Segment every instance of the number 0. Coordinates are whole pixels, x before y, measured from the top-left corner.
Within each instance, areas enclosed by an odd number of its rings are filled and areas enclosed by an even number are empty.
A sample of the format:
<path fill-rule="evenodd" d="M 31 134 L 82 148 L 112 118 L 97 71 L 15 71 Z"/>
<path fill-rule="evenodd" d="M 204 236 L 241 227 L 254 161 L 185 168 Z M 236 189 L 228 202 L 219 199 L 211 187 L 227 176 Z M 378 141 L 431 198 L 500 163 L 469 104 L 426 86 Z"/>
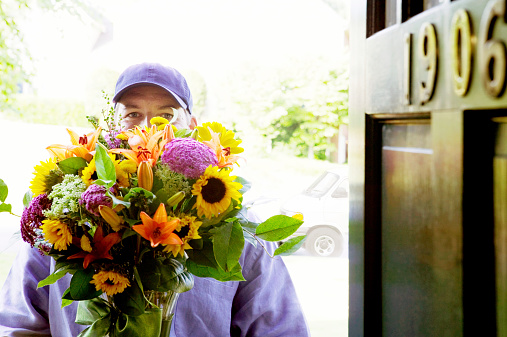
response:
<path fill-rule="evenodd" d="M 453 85 L 455 93 L 460 96 L 465 96 L 469 88 L 472 69 L 472 28 L 469 13 L 463 9 L 459 9 L 454 15 L 452 19 L 451 30 L 452 65 Z"/>

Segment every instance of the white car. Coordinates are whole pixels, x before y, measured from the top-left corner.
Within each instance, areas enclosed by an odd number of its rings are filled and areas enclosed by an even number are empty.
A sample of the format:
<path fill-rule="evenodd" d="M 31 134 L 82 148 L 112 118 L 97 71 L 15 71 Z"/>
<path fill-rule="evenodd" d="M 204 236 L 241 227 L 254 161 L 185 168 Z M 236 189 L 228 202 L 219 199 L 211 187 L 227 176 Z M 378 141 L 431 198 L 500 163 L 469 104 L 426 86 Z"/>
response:
<path fill-rule="evenodd" d="M 339 256 L 343 253 L 348 241 L 349 207 L 349 187 L 348 172 L 346 168 L 339 170 L 326 171 L 301 193 L 288 199 L 281 206 L 279 213 L 291 216 L 297 213 L 303 213 L 304 223 L 294 235 L 307 235 L 304 248 L 314 255 L 321 256 Z"/>

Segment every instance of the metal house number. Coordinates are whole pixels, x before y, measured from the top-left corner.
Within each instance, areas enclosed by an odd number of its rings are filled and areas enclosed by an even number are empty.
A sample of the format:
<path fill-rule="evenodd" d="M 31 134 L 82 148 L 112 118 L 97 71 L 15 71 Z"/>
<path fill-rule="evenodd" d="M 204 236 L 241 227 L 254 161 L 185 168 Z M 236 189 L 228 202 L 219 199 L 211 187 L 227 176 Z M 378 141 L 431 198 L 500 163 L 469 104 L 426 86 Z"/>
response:
<path fill-rule="evenodd" d="M 506 5 L 504 0 L 492 0 L 486 6 L 481 19 L 477 40 L 477 55 L 482 85 L 486 93 L 492 97 L 500 97 L 504 94 L 506 83 L 507 50 L 504 42 L 494 37 L 493 32 L 496 25 L 505 23 Z M 474 62 L 473 53 L 475 41 L 470 13 L 464 9 L 459 9 L 454 13 L 451 23 L 450 41 L 451 53 L 451 68 L 454 93 L 458 96 L 466 96 L 470 87 Z M 438 70 L 438 46 L 437 33 L 434 25 L 430 23 L 424 23 L 419 30 L 416 52 L 420 61 L 420 68 L 417 74 L 418 79 L 418 95 L 419 103 L 423 105 L 432 99 L 436 85 Z M 413 38 L 412 34 L 406 34 L 404 38 L 404 65 L 405 69 L 404 88 L 405 104 L 412 104 L 411 82 L 414 77 L 411 70 L 412 58 L 412 46 Z"/>

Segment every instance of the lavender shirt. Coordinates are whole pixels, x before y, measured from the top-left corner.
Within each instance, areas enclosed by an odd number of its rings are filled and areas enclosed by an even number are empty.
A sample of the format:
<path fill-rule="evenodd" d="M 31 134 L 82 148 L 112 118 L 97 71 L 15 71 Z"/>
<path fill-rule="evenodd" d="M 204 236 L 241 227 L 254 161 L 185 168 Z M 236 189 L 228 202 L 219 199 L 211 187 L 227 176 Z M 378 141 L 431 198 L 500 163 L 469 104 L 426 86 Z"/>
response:
<path fill-rule="evenodd" d="M 240 261 L 246 281 L 240 282 L 221 282 L 211 279 L 195 277 L 195 284 L 193 289 L 180 295 L 170 336 L 292 336 L 310 336 L 309 332 L 291 280 L 283 261 L 279 258 L 271 259 L 258 244 L 256 248 L 249 244 L 245 244 L 245 248 Z M 37 250 L 24 245 L 19 252 L 0 294 L 0 336 L 75 336 L 86 327 L 74 323 L 77 306 L 76 301 L 71 305 L 61 309 L 61 295 L 69 287 L 70 277 L 64 277 L 55 284 L 38 289 L 36 284 L 54 270 L 54 259 L 39 254 Z"/>

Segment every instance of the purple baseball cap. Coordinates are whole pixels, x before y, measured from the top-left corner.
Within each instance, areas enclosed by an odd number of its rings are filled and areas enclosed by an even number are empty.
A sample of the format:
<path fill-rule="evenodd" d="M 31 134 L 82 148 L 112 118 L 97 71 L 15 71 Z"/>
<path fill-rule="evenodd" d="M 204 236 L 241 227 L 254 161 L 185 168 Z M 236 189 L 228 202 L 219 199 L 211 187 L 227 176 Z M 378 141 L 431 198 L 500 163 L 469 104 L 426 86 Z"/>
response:
<path fill-rule="evenodd" d="M 183 108 L 188 110 L 190 114 L 192 113 L 193 99 L 187 83 L 185 79 L 176 69 L 156 63 L 143 63 L 130 66 L 120 75 L 116 84 L 115 93 L 112 101 L 116 104 L 127 89 L 142 85 L 149 84 L 158 86 L 168 91 L 178 102 Z"/>

